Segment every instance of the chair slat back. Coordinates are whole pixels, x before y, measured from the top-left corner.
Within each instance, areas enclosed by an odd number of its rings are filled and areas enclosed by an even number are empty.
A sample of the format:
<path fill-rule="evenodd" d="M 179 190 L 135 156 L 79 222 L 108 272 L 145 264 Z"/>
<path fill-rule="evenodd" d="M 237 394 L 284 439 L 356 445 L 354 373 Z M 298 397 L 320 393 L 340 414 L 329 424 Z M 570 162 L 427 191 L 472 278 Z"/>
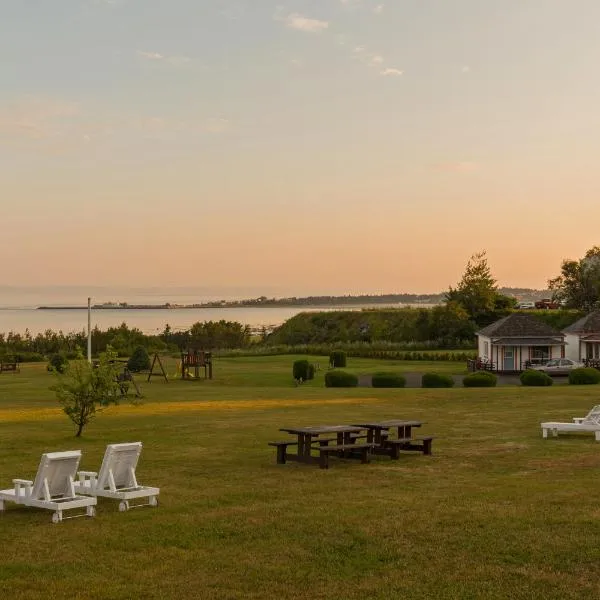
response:
<path fill-rule="evenodd" d="M 113 476 L 116 487 L 130 487 L 134 485 L 131 476 L 131 471 L 135 472 L 142 449 L 142 442 L 136 442 L 130 443 L 112 444 L 107 446 L 101 467 L 98 476 L 97 484 L 100 489 L 105 489 L 109 487 L 109 474 L 112 469 Z"/>
<path fill-rule="evenodd" d="M 44 498 L 44 480 L 47 480 L 50 494 L 53 497 L 71 497 L 71 492 L 70 481 L 75 478 L 81 457 L 81 450 L 73 451 L 46 453 L 42 455 L 32 489 L 32 496 L 35 500 Z"/>
<path fill-rule="evenodd" d="M 600 405 L 595 405 L 589 412 L 584 419 L 584 423 L 600 424 Z"/>

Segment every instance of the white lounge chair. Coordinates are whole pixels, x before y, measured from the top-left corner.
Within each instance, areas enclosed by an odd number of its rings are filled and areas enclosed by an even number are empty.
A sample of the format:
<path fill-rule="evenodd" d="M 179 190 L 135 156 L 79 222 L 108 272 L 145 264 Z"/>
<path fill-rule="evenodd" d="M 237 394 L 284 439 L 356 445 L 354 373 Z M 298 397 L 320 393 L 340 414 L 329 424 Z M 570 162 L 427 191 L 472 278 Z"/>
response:
<path fill-rule="evenodd" d="M 148 498 L 148 503 L 138 504 L 134 506 L 157 506 L 160 489 L 155 487 L 142 486 L 137 483 L 135 471 L 142 449 L 142 442 L 113 444 L 107 446 L 101 467 L 99 472 L 82 471 L 78 473 L 79 479 L 75 484 L 75 490 L 82 494 L 105 497 L 120 500 L 119 511 L 126 511 L 130 508 L 129 501 L 141 498 Z"/>
<path fill-rule="evenodd" d="M 588 432 L 593 432 L 595 435 L 595 440 L 600 442 L 600 404 L 593 407 L 585 417 L 574 417 L 572 423 L 548 422 L 541 424 L 543 438 L 547 438 L 549 430 L 555 438 L 559 433 Z"/>
<path fill-rule="evenodd" d="M 53 510 L 52 522 L 57 523 L 64 519 L 73 517 L 63 517 L 63 511 L 79 508 L 86 508 L 86 516 L 93 517 L 95 513 L 96 498 L 78 496 L 74 488 L 74 480 L 81 457 L 81 451 L 60 452 L 46 453 L 42 455 L 37 474 L 34 481 L 19 479 L 13 479 L 14 489 L 0 490 L 0 511 L 4 510 L 4 503 L 8 501 L 29 506 Z"/>

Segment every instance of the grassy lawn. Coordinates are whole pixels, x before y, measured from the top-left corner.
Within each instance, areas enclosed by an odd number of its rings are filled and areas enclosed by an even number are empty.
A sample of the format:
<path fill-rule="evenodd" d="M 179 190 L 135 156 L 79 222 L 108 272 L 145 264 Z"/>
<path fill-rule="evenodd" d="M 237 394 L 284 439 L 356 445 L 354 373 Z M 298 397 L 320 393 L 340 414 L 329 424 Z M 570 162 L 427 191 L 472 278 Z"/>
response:
<path fill-rule="evenodd" d="M 139 407 L 125 403 L 107 410 L 77 439 L 48 389 L 53 377 L 40 365 L 25 365 L 20 374 L 0 374 L 0 488 L 10 487 L 12 478 L 33 478 L 43 451 L 82 449 L 82 470 L 98 470 L 107 442 L 142 441 L 145 445 L 138 471 L 139 482 L 161 487 L 160 506 L 118 513 L 116 502 L 99 499 L 97 518 L 50 523 L 51 512 L 10 505 L 0 517 L 0 587 L 7 598 L 146 599 L 393 599 L 408 595 L 412 598 L 592 598 L 600 596 L 600 446 L 591 435 L 542 440 L 539 425 L 542 420 L 566 420 L 583 415 L 599 401 L 598 386 L 434 390 L 324 389 L 325 358 L 313 358 L 323 366 L 314 382 L 295 388 L 291 379 L 292 356 L 216 359 L 214 381 L 142 383 L 145 399 Z M 332 460 L 328 471 L 300 464 L 275 465 L 275 450 L 266 445 L 269 440 L 285 439 L 280 426 L 335 424 L 392 418 L 417 418 L 426 422 L 422 432 L 436 435 L 432 457 L 406 453 L 397 463 L 378 456 L 370 465 Z M 404 363 L 351 359 L 352 370 L 360 375 L 382 370 L 463 372 L 463 363 Z M 166 367 L 170 375 L 175 372 L 174 361 Z"/>

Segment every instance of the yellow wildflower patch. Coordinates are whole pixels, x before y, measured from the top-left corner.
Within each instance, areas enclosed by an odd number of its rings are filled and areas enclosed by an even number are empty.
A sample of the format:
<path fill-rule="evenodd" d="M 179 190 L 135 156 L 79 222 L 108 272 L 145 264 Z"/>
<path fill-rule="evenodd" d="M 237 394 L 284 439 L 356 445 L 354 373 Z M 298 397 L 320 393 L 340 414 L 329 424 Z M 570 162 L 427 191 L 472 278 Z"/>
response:
<path fill-rule="evenodd" d="M 176 412 L 185 412 L 209 410 L 213 411 L 262 410 L 270 408 L 293 407 L 315 405 L 329 405 L 362 404 L 379 401 L 374 398 L 346 398 L 342 399 L 312 400 L 299 401 L 295 399 L 220 401 L 202 401 L 136 404 L 137 405 L 125 404 L 112 407 L 106 411 L 105 416 L 155 415 L 168 414 Z M 0 410 L 0 422 L 19 422 L 55 419 L 63 416 L 61 408 L 32 408 L 28 409 L 6 409 Z"/>

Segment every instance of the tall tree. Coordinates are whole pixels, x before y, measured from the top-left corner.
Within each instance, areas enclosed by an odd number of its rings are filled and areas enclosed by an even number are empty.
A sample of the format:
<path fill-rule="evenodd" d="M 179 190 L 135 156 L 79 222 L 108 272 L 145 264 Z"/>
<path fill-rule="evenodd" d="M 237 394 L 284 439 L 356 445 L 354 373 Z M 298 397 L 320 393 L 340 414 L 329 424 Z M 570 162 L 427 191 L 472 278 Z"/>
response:
<path fill-rule="evenodd" d="M 446 303 L 455 303 L 463 307 L 471 319 L 480 324 L 481 319 L 493 312 L 499 295 L 496 281 L 492 275 L 487 261 L 486 252 L 482 251 L 473 255 L 468 262 L 461 280 L 455 289 L 451 287 L 446 295 Z"/>
<path fill-rule="evenodd" d="M 595 246 L 586 252 L 585 256 L 579 260 L 564 259 L 561 268 L 561 274 L 548 282 L 549 288 L 553 291 L 553 295 L 556 300 L 563 301 L 567 307 L 589 311 L 600 308 L 600 246 Z"/>

